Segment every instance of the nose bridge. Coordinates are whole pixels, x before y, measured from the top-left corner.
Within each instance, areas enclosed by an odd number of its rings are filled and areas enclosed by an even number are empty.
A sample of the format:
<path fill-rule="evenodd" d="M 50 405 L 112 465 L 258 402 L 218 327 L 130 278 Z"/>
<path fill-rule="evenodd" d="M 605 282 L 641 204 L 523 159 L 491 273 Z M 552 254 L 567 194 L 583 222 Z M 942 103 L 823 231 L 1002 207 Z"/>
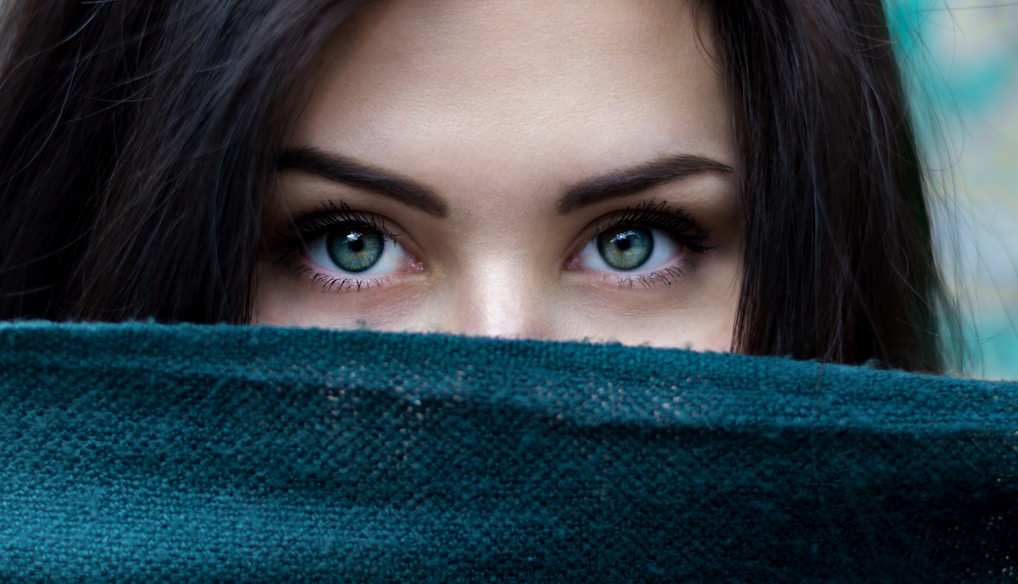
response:
<path fill-rule="evenodd" d="M 464 274 L 457 284 L 454 301 L 449 308 L 448 323 L 453 333 L 477 336 L 508 338 L 547 338 L 549 330 L 542 297 L 535 278 L 529 269 L 510 261 L 492 261 L 478 265 Z"/>

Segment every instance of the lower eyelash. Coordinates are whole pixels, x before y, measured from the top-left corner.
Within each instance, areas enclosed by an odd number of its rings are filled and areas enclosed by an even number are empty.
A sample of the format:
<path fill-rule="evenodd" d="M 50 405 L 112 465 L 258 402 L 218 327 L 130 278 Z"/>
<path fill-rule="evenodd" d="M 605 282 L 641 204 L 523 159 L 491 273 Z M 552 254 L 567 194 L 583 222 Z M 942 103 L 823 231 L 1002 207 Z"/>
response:
<path fill-rule="evenodd" d="M 677 281 L 685 277 L 686 273 L 682 266 L 672 266 L 663 269 L 643 274 L 632 274 L 634 275 L 617 274 L 613 275 L 620 287 L 626 287 L 631 288 L 636 285 L 640 285 L 645 288 L 650 288 L 656 286 L 670 286 Z M 696 265 L 690 260 L 683 260 L 683 263 L 692 271 L 696 271 Z"/>
<path fill-rule="evenodd" d="M 356 292 L 388 284 L 388 277 L 370 278 L 339 277 L 316 271 L 310 267 L 301 265 L 294 268 L 292 276 L 296 279 L 302 279 L 311 274 L 310 278 L 307 278 L 308 284 L 313 288 L 318 288 L 321 293 L 336 292 Z"/>
<path fill-rule="evenodd" d="M 381 279 L 364 279 L 338 278 L 318 273 L 313 277 L 311 282 L 312 286 L 320 286 L 323 293 L 332 292 L 359 292 L 363 290 L 383 285 L 386 283 Z"/>

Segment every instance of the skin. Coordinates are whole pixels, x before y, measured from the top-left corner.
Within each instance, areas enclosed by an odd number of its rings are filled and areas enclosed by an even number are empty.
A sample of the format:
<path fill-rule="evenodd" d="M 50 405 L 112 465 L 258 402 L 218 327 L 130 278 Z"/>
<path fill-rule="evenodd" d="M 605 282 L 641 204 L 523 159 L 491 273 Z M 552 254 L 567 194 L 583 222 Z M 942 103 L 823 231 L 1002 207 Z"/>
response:
<path fill-rule="evenodd" d="M 436 200 L 429 211 L 345 179 L 333 181 L 301 163 L 280 169 L 277 198 L 268 205 L 265 220 L 267 239 L 257 272 L 254 321 L 263 324 L 435 332 L 494 337 L 605 341 L 723 351 L 730 348 L 739 290 L 739 217 L 734 165 L 729 112 L 706 24 L 698 27 L 691 7 L 675 0 L 641 0 L 470 2 L 462 0 L 392 0 L 371 3 L 340 31 L 323 55 L 310 96 L 286 147 L 352 163 L 428 190 Z M 680 209 L 695 221 L 695 232 L 707 233 L 702 254 L 674 241 L 663 265 L 615 273 L 589 259 L 600 257 L 592 241 L 615 216 L 649 208 L 671 213 Z M 308 232 L 303 247 L 282 242 L 297 218 L 319 212 L 314 222 L 367 217 L 396 236 L 395 269 L 380 275 L 343 274 Z M 576 186 L 682 155 L 713 160 L 714 168 L 585 205 L 563 205 L 561 197 Z M 654 249 L 667 249 L 674 238 L 658 230 Z"/>

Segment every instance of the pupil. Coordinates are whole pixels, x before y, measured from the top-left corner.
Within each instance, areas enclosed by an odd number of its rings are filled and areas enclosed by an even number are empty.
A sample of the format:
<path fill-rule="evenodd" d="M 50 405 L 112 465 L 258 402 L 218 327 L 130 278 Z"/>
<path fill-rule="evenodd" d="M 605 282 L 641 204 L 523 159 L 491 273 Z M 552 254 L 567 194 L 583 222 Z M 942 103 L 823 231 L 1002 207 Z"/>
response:
<path fill-rule="evenodd" d="M 347 236 L 348 244 L 350 250 L 356 253 L 362 252 L 365 247 L 365 242 L 361 239 L 362 235 L 358 233 L 354 233 Z"/>

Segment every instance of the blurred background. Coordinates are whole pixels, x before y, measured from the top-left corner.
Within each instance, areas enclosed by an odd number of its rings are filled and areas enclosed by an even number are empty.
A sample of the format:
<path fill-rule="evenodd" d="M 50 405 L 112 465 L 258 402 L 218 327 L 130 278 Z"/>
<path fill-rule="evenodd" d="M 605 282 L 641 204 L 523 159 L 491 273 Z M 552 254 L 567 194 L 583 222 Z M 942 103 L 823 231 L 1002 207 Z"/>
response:
<path fill-rule="evenodd" d="M 965 344 L 974 357 L 968 375 L 992 379 L 1018 379 L 1018 2 L 1001 0 L 885 0 L 892 28 L 899 41 L 904 68 L 908 72 L 919 129 L 932 167 L 931 185 L 938 195 L 933 207 L 948 282 L 961 297 L 965 331 Z"/>

